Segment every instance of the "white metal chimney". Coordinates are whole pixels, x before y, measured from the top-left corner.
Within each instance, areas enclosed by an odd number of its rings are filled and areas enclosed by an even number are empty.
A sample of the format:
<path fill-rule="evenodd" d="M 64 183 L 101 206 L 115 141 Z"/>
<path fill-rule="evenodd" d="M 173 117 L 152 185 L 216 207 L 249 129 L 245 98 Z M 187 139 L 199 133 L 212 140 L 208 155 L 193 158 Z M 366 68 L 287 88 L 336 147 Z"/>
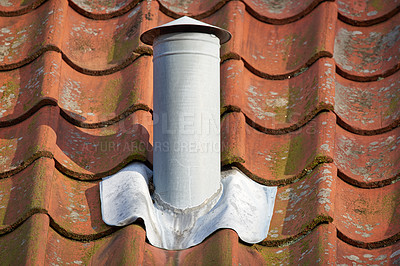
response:
<path fill-rule="evenodd" d="M 183 18 L 145 32 L 141 37 L 143 42 L 154 46 L 154 113 L 153 172 L 140 162 L 133 162 L 115 174 L 104 178 L 100 185 L 100 195 L 103 219 L 106 224 L 114 226 L 123 226 L 142 218 L 146 227 L 146 236 L 154 246 L 166 249 L 183 249 L 199 244 L 213 232 L 222 228 L 233 228 L 242 240 L 248 243 L 258 243 L 267 237 L 277 191 L 276 187 L 263 186 L 255 182 L 236 169 L 220 172 L 220 63 L 219 52 L 220 44 L 229 40 L 231 34 L 224 30 L 183 16 Z M 155 193 L 150 196 L 149 179 L 153 175 Z"/>
<path fill-rule="evenodd" d="M 227 42 L 231 36 L 229 32 L 220 28 L 187 17 L 183 17 L 172 22 L 150 30 L 144 33 L 140 38 L 144 43 L 153 45 L 153 104 L 154 108 L 153 175 L 156 199 L 174 208 L 183 209 L 195 207 L 205 203 L 217 195 L 220 188 L 220 81 L 220 44 Z"/>

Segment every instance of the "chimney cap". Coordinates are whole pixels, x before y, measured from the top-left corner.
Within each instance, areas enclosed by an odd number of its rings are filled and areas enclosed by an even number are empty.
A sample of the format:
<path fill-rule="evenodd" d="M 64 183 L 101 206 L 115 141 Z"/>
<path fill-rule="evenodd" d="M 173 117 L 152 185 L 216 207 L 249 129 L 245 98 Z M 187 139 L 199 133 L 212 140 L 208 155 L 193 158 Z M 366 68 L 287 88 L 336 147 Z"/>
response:
<path fill-rule="evenodd" d="M 173 21 L 160 26 L 156 27 L 145 32 L 140 36 L 141 41 L 146 44 L 152 45 L 155 38 L 161 35 L 178 32 L 193 32 L 208 33 L 213 34 L 220 39 L 220 44 L 223 44 L 230 40 L 231 35 L 228 31 L 218 27 L 196 20 L 186 16 L 180 18 Z"/>

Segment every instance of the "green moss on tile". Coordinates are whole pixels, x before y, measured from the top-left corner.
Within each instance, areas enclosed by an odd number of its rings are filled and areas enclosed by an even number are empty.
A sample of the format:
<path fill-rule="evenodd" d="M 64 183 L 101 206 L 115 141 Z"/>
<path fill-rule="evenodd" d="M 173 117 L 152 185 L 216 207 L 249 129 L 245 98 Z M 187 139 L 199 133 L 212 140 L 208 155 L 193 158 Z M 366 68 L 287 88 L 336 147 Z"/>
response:
<path fill-rule="evenodd" d="M 301 226 L 301 231 L 303 232 L 307 232 L 312 230 L 315 228 L 319 225 L 323 223 L 331 223 L 333 222 L 333 218 L 329 216 L 325 215 L 319 215 L 313 219 L 310 223 L 306 223 Z"/>
<path fill-rule="evenodd" d="M 400 94 L 398 95 L 396 95 L 396 97 L 391 98 L 389 106 L 387 110 L 385 111 L 383 119 L 388 116 L 390 116 L 394 114 L 395 112 L 399 111 Z"/>
<path fill-rule="evenodd" d="M 128 100 L 128 101 L 130 105 L 138 103 L 138 99 L 139 99 L 138 93 L 140 90 L 140 88 L 135 87 L 131 89 L 129 93 Z"/>
<path fill-rule="evenodd" d="M 274 248 L 266 247 L 256 244 L 257 245 L 253 245 L 253 248 L 262 256 L 264 260 L 266 265 L 279 265 L 293 261 L 294 255 L 295 254 L 291 253 L 289 249 L 285 247 L 279 248 Z"/>
<path fill-rule="evenodd" d="M 108 240 L 110 238 L 114 236 L 112 235 L 110 236 L 108 236 L 100 240 L 94 241 L 94 243 L 92 247 L 88 248 L 84 255 L 81 259 L 83 263 L 83 265 L 88 265 L 92 264 L 90 263 L 93 257 L 104 244 L 104 242 Z M 87 245 L 90 245 L 88 242 Z"/>
<path fill-rule="evenodd" d="M 27 129 L 27 133 L 29 133 L 29 135 L 33 135 L 33 132 L 37 127 L 36 128 L 38 120 L 38 115 L 34 115 L 32 118 L 30 123 L 29 124 Z"/>
<path fill-rule="evenodd" d="M 110 63 L 114 63 L 119 62 L 123 59 L 129 55 L 132 49 L 132 41 L 130 40 L 125 41 L 115 40 L 110 49 L 107 56 L 107 62 Z"/>
<path fill-rule="evenodd" d="M 370 0 L 369 4 L 375 9 L 375 10 L 380 11 L 383 9 L 383 2 L 385 1 L 381 0 Z"/>
<path fill-rule="evenodd" d="M 23 6 L 30 4 L 30 3 L 34 1 L 31 0 L 21 0 L 20 5 Z"/>
<path fill-rule="evenodd" d="M 17 93 L 17 89 L 19 88 L 18 84 L 16 84 L 14 80 L 10 80 L 5 83 L 3 83 L 2 87 L 5 86 L 5 91 L 4 89 L 3 93 L 1 97 L 1 100 L 4 101 L 4 99 L 9 98 L 12 94 L 16 95 Z"/>
<path fill-rule="evenodd" d="M 102 109 L 101 111 L 106 112 L 104 113 L 110 114 L 115 113 L 121 100 L 123 100 L 122 94 L 122 90 L 121 85 L 122 81 L 121 77 L 116 79 L 112 79 L 108 80 L 104 89 L 103 94 L 102 104 L 98 107 Z"/>
<path fill-rule="evenodd" d="M 271 150 L 272 159 L 276 161 L 275 165 L 273 167 L 274 176 L 278 178 L 282 177 L 286 175 L 291 175 L 296 174 L 302 169 L 299 169 L 300 164 L 305 154 L 304 143 L 305 143 L 303 134 L 298 135 L 293 137 L 289 142 L 282 145 L 278 147 L 274 150 Z M 285 157 L 287 159 L 281 159 Z"/>
<path fill-rule="evenodd" d="M 139 27 L 142 23 L 142 14 L 140 10 L 133 21 L 127 25 L 126 25 L 117 32 L 116 33 L 113 38 L 111 47 L 108 52 L 107 59 L 107 63 L 117 63 L 123 60 L 128 58 L 139 44 L 139 37 L 138 35 Z"/>
<path fill-rule="evenodd" d="M 235 163 L 245 163 L 245 160 L 242 158 L 238 156 L 238 151 L 234 148 L 224 148 L 221 153 L 221 157 L 222 165 L 229 165 Z"/>

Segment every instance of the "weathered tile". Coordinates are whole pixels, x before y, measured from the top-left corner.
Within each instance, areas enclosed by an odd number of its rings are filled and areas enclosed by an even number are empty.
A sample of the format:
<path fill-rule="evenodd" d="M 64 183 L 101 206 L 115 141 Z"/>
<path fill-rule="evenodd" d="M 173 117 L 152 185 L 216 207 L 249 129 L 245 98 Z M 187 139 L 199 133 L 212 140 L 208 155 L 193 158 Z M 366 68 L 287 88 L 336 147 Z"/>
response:
<path fill-rule="evenodd" d="M 1 84 L 0 91 L 1 98 L 0 105 L 0 126 L 10 126 L 20 122 L 32 115 L 37 110 L 42 106 L 47 104 L 56 105 L 58 100 L 58 88 L 60 81 L 60 75 L 62 64 L 61 54 L 51 51 L 44 54 L 32 62 L 20 68 L 5 72 L 0 72 L 0 80 Z"/>
<path fill-rule="evenodd" d="M 48 106 L 48 107 L 40 109 L 37 113 L 20 123 L 13 126 L 2 128 L 0 130 L 0 177 L 9 176 L 25 168 L 35 160 L 40 157 L 44 157 L 53 158 L 55 151 L 55 147 L 57 140 L 57 125 L 59 118 L 59 109 L 56 107 Z"/>
<path fill-rule="evenodd" d="M 233 106 L 238 108 L 254 123 L 256 127 L 261 127 L 267 132 L 285 132 L 292 131 L 302 126 L 308 122 L 318 113 L 323 110 L 333 110 L 335 104 L 334 63 L 331 58 L 321 58 L 307 70 L 298 76 L 289 79 L 277 80 L 263 79 L 253 74 L 245 68 L 242 61 L 234 60 L 229 60 L 222 64 L 221 69 L 221 103 L 222 111 L 229 109 Z"/>
<path fill-rule="evenodd" d="M 398 207 L 400 204 L 400 182 L 382 187 L 371 189 L 366 189 L 355 187 L 339 179 L 337 183 L 335 210 L 335 223 L 339 231 L 352 240 L 362 243 L 368 243 L 387 240 L 400 232 L 400 211 Z"/>
<path fill-rule="evenodd" d="M 301 18 L 311 12 L 321 3 L 326 0 L 307 0 L 303 1 L 289 0 L 279 1 L 269 0 L 265 1 L 261 0 L 246 0 L 244 1 L 251 11 L 252 15 L 268 23 L 285 24 Z"/>
<path fill-rule="evenodd" d="M 381 80 L 372 82 L 358 82 L 345 79 L 336 74 L 335 112 L 340 118 L 342 122 L 341 126 L 355 133 L 368 134 L 375 134 L 390 130 L 399 125 L 400 119 L 400 71 L 390 76 Z"/>
<path fill-rule="evenodd" d="M 39 265 L 44 263 L 46 255 L 48 255 L 46 247 L 47 239 L 47 235 L 50 230 L 49 226 L 50 222 L 49 217 L 45 214 L 35 214 L 27 219 L 20 227 L 18 227 L 13 231 L 5 235 L 0 235 L 0 255 L 2 264 L 11 265 Z"/>
<path fill-rule="evenodd" d="M 264 241 L 272 244 L 274 243 L 289 242 L 310 231 L 322 223 L 332 222 L 332 219 L 335 214 L 334 206 L 336 190 L 336 167 L 332 164 L 323 164 L 318 166 L 311 172 L 302 179 L 295 183 L 278 188 L 277 195 L 275 202 L 274 211 L 270 226 L 268 237 Z"/>
<path fill-rule="evenodd" d="M 152 106 L 152 72 L 151 57 L 147 56 L 142 56 L 137 59 L 131 64 L 122 70 L 106 76 L 88 76 L 77 71 L 63 63 L 58 99 L 58 104 L 67 117 L 72 120 L 71 122 L 79 126 L 88 127 L 99 127 L 108 124 L 113 124 L 126 117 L 136 110 L 149 110 Z"/>
<path fill-rule="evenodd" d="M 313 12 L 306 16 L 301 20 L 289 24 L 281 25 L 272 25 L 264 23 L 254 18 L 245 9 L 245 5 L 241 2 L 233 1 L 228 3 L 217 12 L 203 20 L 206 22 L 229 30 L 233 34 L 233 39 L 222 46 L 221 54 L 223 58 L 228 56 L 233 53 L 241 57 L 245 62 L 246 67 L 259 76 L 277 78 L 281 79 L 303 71 L 303 68 L 307 67 L 321 57 L 329 57 L 333 55 L 334 37 L 334 33 L 336 22 L 336 7 L 334 3 L 329 2 L 325 2 L 319 5 Z M 220 19 L 225 17 L 229 19 Z"/>
<path fill-rule="evenodd" d="M 229 113 L 223 117 L 221 129 L 222 140 L 221 144 L 222 152 L 222 164 L 227 165 L 232 164 L 237 166 L 249 176 L 261 183 L 272 185 L 289 183 L 309 172 L 320 163 L 332 161 L 334 149 L 335 123 L 335 115 L 330 112 L 324 112 L 317 116 L 303 127 L 295 131 L 286 134 L 278 135 L 268 135 L 253 128 L 246 123 L 244 115 L 240 113 Z"/>
<path fill-rule="evenodd" d="M 100 74 L 112 73 L 125 67 L 135 60 L 141 54 L 147 54 L 151 52 L 139 39 L 141 33 L 152 27 L 157 19 L 156 2 L 142 2 L 131 11 L 119 17 L 106 20 L 93 20 L 82 16 L 72 9 L 68 8 L 68 19 L 65 23 L 62 50 L 72 65 L 81 72 L 88 73 L 93 75 Z"/>
<path fill-rule="evenodd" d="M 145 244 L 145 232 L 139 225 L 130 225 L 116 232 L 111 235 L 94 241 L 86 242 L 77 241 L 66 238 L 59 234 L 59 232 L 49 229 L 48 238 L 46 248 L 46 259 L 42 262 L 45 264 L 52 264 L 65 265 L 72 264 L 95 265 L 126 265 L 131 264 L 138 265 L 142 263 L 144 254 L 144 246 L 149 244 Z"/>
<path fill-rule="evenodd" d="M 76 0 L 72 0 L 68 2 L 70 6 L 83 15 L 93 19 L 109 19 L 113 17 L 120 16 L 125 13 L 130 11 L 132 9 L 137 6 L 140 1 L 136 0 L 125 0 L 103 1 L 96 1 Z"/>
<path fill-rule="evenodd" d="M 332 224 L 322 224 L 307 235 L 288 244 L 278 247 L 271 247 L 259 245 L 253 245 L 253 248 L 259 252 L 263 257 L 265 265 L 296 265 L 300 264 L 321 265 L 336 265 L 336 230 Z"/>
<path fill-rule="evenodd" d="M 34 162 L 24 170 L 11 177 L 0 180 L 0 234 L 12 231 L 16 227 L 22 223 L 33 214 L 38 213 L 47 213 L 50 209 L 52 182 L 52 178 L 54 170 L 54 160 L 47 158 L 40 158 Z"/>
<path fill-rule="evenodd" d="M 398 12 L 400 6 L 400 2 L 397 0 L 379 0 L 369 1 L 364 0 L 348 1 L 340 0 L 336 2 L 338 6 L 338 11 L 341 16 L 340 18 L 348 23 L 351 23 L 355 25 L 370 25 L 371 22 L 376 23 L 383 21 L 388 17 L 392 16 L 396 11 Z"/>
<path fill-rule="evenodd" d="M 400 262 L 400 243 L 388 243 L 388 246 L 382 248 L 374 249 L 369 249 L 359 248 L 348 244 L 338 239 L 337 242 L 337 259 L 336 263 L 342 265 L 398 265 Z"/>
<path fill-rule="evenodd" d="M 59 51 L 61 49 L 62 37 L 64 27 L 63 23 L 65 19 L 65 13 L 67 10 L 67 1 L 62 1 L 50 0 L 31 12 L 21 16 L 9 17 L 0 17 L 0 70 L 4 70 L 13 69 L 21 66 L 31 61 L 42 54 L 47 50 Z"/>
<path fill-rule="evenodd" d="M 353 80 L 366 81 L 375 80 L 383 76 L 387 76 L 398 70 L 400 49 L 400 13 L 383 23 L 368 27 L 356 27 L 337 21 L 336 32 L 334 57 L 340 74 Z"/>
<path fill-rule="evenodd" d="M 383 182 L 394 178 L 399 174 L 400 164 L 400 128 L 388 132 L 380 135 L 366 136 L 357 135 L 349 132 L 338 126 L 336 130 L 336 138 L 335 161 L 339 171 L 352 181 L 349 182 L 357 183 L 362 186 L 368 186 L 368 184 Z"/>
<path fill-rule="evenodd" d="M 90 179 L 104 177 L 116 172 L 132 160 L 148 161 L 152 162 L 152 125 L 151 114 L 146 111 L 138 111 L 117 123 L 107 127 L 89 129 L 79 128 L 65 121 L 60 122 L 58 131 L 63 133 L 58 135 L 55 156 L 58 163 L 57 166 L 62 172 L 83 179 Z"/>

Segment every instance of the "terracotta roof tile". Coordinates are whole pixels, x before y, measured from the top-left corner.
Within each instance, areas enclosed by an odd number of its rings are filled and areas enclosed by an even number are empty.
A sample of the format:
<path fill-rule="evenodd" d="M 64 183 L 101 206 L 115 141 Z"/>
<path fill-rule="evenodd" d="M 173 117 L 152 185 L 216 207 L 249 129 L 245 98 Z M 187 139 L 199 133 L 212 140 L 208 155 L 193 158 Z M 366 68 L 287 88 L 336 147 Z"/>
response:
<path fill-rule="evenodd" d="M 336 188 L 335 184 L 336 168 L 333 164 L 322 164 L 316 168 L 301 180 L 295 183 L 285 186 L 279 187 L 275 204 L 273 218 L 270 225 L 270 229 L 268 237 L 263 242 L 272 245 L 278 243 L 287 243 L 312 230 L 323 222 L 331 222 L 334 215 L 334 207 L 335 199 L 334 199 Z"/>
<path fill-rule="evenodd" d="M 74 0 L 69 1 L 69 5 L 73 8 L 78 12 L 90 18 L 97 19 L 109 19 L 113 17 L 119 16 L 129 11 L 138 5 L 140 1 L 134 0 L 127 0 L 105 1 L 96 1 Z"/>
<path fill-rule="evenodd" d="M 381 22 L 386 20 L 394 15 L 399 11 L 400 7 L 400 3 L 396 0 L 389 0 L 385 1 L 381 0 L 377 1 L 362 1 L 364 0 L 348 1 L 338 0 L 337 2 L 339 14 L 339 18 L 349 24 L 361 26 L 367 26 Z"/>
<path fill-rule="evenodd" d="M 342 127 L 349 131 L 365 135 L 370 135 L 382 133 L 390 130 L 398 126 L 400 122 L 400 107 L 399 103 L 400 95 L 400 71 L 388 77 L 378 81 L 366 82 L 358 82 L 346 79 L 336 74 L 335 99 L 335 111 L 338 116 L 339 122 Z"/>
<path fill-rule="evenodd" d="M 336 135 L 336 146 L 335 161 L 340 171 L 351 179 L 361 184 L 378 184 L 387 180 L 392 180 L 399 175 L 400 154 L 399 152 L 400 132 L 399 128 L 380 135 L 368 136 L 364 136 L 353 134 L 337 126 Z"/>
<path fill-rule="evenodd" d="M 360 81 L 369 81 L 376 80 L 381 77 L 387 77 L 395 72 L 399 69 L 400 25 L 399 27 L 400 15 L 398 14 L 384 23 L 375 25 L 368 27 L 358 27 L 349 25 L 342 22 L 338 21 L 336 29 L 335 48 L 335 52 L 334 57 L 337 64 L 338 73 L 347 78 Z"/>
<path fill-rule="evenodd" d="M 237 163 L 239 168 L 254 179 L 264 184 L 273 185 L 285 184 L 290 183 L 312 170 L 320 163 L 332 161 L 334 148 L 335 124 L 335 117 L 333 113 L 328 112 L 324 112 L 319 115 L 300 129 L 286 134 L 272 135 L 268 135 L 255 129 L 246 123 L 244 115 L 240 113 L 232 112 L 223 117 L 221 126 L 222 142 L 222 161 L 223 165 Z"/>
<path fill-rule="evenodd" d="M 381 248 L 372 249 L 358 248 L 354 246 L 348 244 L 338 239 L 337 244 L 337 248 L 338 252 L 337 261 L 338 264 L 351 264 L 355 263 L 363 265 L 374 264 L 391 265 L 395 265 L 399 264 L 400 260 L 400 246 L 398 242 L 396 244 Z"/>
<path fill-rule="evenodd" d="M 400 262 L 399 193 L 400 145 L 399 20 L 399 1 L 328 1 L 318 0 L 296 1 L 223 0 L 209 1 L 149 1 L 123 0 L 109 1 L 53 0 L 19 1 L 9 0 L 0 2 L 0 264 L 184 264 L 241 264 L 246 265 L 303 264 L 395 264 Z M 179 251 L 169 251 L 153 247 L 146 240 L 146 231 L 141 221 L 121 228 L 107 226 L 101 219 L 99 188 L 100 178 L 114 173 L 132 161 L 141 161 L 152 167 L 152 48 L 139 40 L 140 33 L 184 15 L 189 15 L 230 31 L 234 37 L 221 49 L 221 125 L 223 170 L 236 167 L 261 184 L 279 186 L 268 237 L 258 244 L 244 244 L 233 230 L 219 230 L 195 247 Z"/>
<path fill-rule="evenodd" d="M 259 245 L 255 245 L 254 248 L 262 255 L 266 265 L 293 265 L 307 263 L 318 265 L 328 265 L 337 263 L 336 257 L 337 251 L 335 228 L 332 224 L 322 224 L 309 233 L 302 237 L 300 240 L 292 242 L 288 245 L 284 245 L 276 247 L 272 247 Z"/>
<path fill-rule="evenodd" d="M 59 107 L 46 106 L 20 124 L 4 128 L 0 134 L 0 141 L 2 148 L 1 161 L 1 176 L 8 176 L 20 171 L 40 157 L 54 158 L 56 162 L 56 167 L 69 175 L 83 179 L 91 179 L 95 177 L 103 177 L 116 172 L 133 159 L 152 162 L 152 153 L 150 143 L 152 143 L 151 114 L 146 111 L 139 111 L 118 123 L 105 127 L 91 129 L 79 128 L 69 123 L 60 116 Z"/>
<path fill-rule="evenodd" d="M 61 54 L 51 51 L 44 54 L 32 62 L 18 69 L 0 73 L 4 88 L 4 99 L 0 116 L 0 126 L 8 126 L 16 124 L 29 117 L 44 105 L 58 105 L 61 109 L 61 115 L 71 123 L 80 127 L 93 128 L 115 123 L 128 116 L 136 110 L 149 110 L 152 106 L 152 76 L 147 69 L 151 69 L 151 58 L 147 56 L 140 57 L 133 63 L 122 70 L 106 76 L 88 76 L 77 71 L 62 60 Z M 108 95 L 102 98 L 97 97 L 97 95 Z"/>
<path fill-rule="evenodd" d="M 242 61 L 230 60 L 221 65 L 222 89 L 221 94 L 224 110 L 229 110 L 233 106 L 239 108 L 251 122 L 253 126 L 260 129 L 265 132 L 271 133 L 286 132 L 295 130 L 309 122 L 315 115 L 324 110 L 333 110 L 335 104 L 334 61 L 330 58 L 322 58 L 301 74 L 289 79 L 278 80 L 264 79 L 251 73 L 244 65 Z"/>
<path fill-rule="evenodd" d="M 399 182 L 388 186 L 372 189 L 357 188 L 339 179 L 337 182 L 337 196 L 335 204 L 337 213 L 341 214 L 337 216 L 336 223 L 338 230 L 353 241 L 361 243 L 368 243 L 382 241 L 392 237 L 399 233 L 400 229 L 400 211 L 396 206 L 400 205 Z"/>
<path fill-rule="evenodd" d="M 245 5 L 240 2 L 232 1 L 227 4 L 217 12 L 206 19 L 207 23 L 214 24 L 227 29 L 235 36 L 231 41 L 223 45 L 221 54 L 235 54 L 242 58 L 247 68 L 254 73 L 262 77 L 276 79 L 282 79 L 305 70 L 303 68 L 307 67 L 321 57 L 330 57 L 333 53 L 333 46 L 336 11 L 336 6 L 330 2 L 325 2 L 320 5 L 311 13 L 299 21 L 283 25 L 272 25 L 264 23 L 256 19 L 245 10 Z M 222 24 L 219 17 L 233 17 L 233 23 L 228 23 L 225 19 Z M 266 34 L 260 35 L 256 32 L 263 32 Z"/>
<path fill-rule="evenodd" d="M 31 12 L 21 16 L 7 17 L 0 17 L 1 33 L 1 37 L 0 44 L 2 48 L 0 56 L 0 70 L 7 70 L 16 68 L 30 62 L 42 54 L 47 50 L 60 51 L 62 42 L 63 25 L 64 13 L 68 7 L 66 1 L 56 1 L 52 0 L 47 2 Z"/>

